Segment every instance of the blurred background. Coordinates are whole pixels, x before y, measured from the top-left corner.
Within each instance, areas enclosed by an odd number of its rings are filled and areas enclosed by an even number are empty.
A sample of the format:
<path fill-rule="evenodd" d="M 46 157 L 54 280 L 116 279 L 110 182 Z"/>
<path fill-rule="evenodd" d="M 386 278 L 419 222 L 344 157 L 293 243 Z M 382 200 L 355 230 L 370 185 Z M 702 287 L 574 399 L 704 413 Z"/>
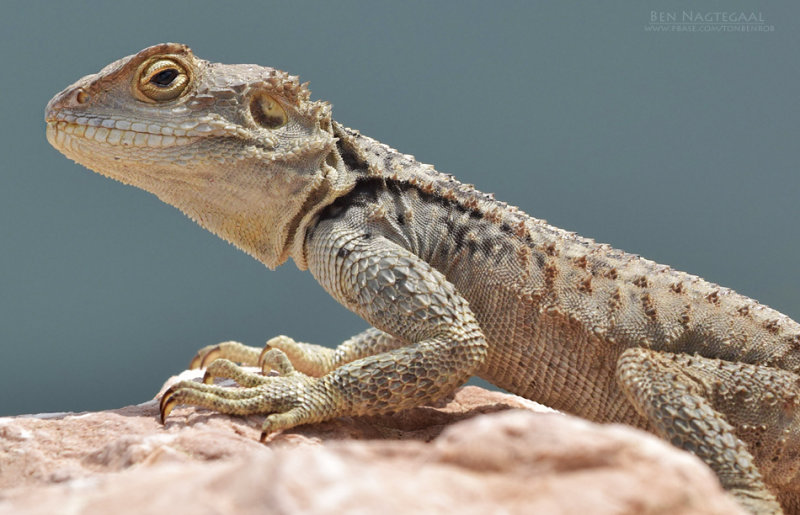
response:
<path fill-rule="evenodd" d="M 368 325 L 340 306 L 291 261 L 274 272 L 196 226 L 153 196 L 96 175 L 60 156 L 44 139 L 43 108 L 50 97 L 80 77 L 147 46 L 164 41 L 185 42 L 203 59 L 228 63 L 256 63 L 284 69 L 310 82 L 315 97 L 332 101 L 336 119 L 556 225 L 733 288 L 800 320 L 800 172 L 800 101 L 800 4 L 726 1 L 725 12 L 746 14 L 746 18 L 723 22 L 714 14 L 720 3 L 704 0 L 693 4 L 703 23 L 685 23 L 686 2 L 623 3 L 438 1 L 411 2 L 165 2 L 144 0 L 133 3 L 4 1 L 0 21 L 0 350 L 0 415 L 111 408 L 149 400 L 169 376 L 183 370 L 198 347 L 232 338 L 255 346 L 278 334 L 333 346 Z"/>

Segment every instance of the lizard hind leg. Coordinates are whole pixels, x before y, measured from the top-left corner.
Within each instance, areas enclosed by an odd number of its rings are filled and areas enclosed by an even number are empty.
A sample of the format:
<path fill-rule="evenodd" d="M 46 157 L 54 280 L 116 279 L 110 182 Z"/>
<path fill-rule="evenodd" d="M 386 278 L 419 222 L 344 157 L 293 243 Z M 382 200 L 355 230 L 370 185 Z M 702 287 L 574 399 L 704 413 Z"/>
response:
<path fill-rule="evenodd" d="M 737 424 L 738 420 L 729 420 L 732 411 L 752 412 L 751 406 L 740 404 L 733 406 L 724 403 L 726 385 L 744 384 L 743 368 L 756 365 L 732 364 L 726 370 L 725 363 L 718 360 L 639 348 L 625 350 L 617 362 L 617 380 L 628 398 L 657 434 L 677 447 L 695 454 L 715 472 L 724 488 L 735 497 L 742 506 L 754 513 L 783 513 L 775 496 L 767 487 L 747 443 L 738 436 L 733 424 Z M 751 399 L 761 395 L 757 385 L 752 385 Z M 734 376 L 724 383 L 720 374 Z"/>

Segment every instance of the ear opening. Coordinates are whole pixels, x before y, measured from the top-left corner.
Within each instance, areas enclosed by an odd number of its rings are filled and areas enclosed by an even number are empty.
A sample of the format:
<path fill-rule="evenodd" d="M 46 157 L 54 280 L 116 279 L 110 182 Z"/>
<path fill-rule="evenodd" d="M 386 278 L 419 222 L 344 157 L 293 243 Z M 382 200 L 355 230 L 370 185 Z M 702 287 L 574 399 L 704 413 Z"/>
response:
<path fill-rule="evenodd" d="M 285 110 L 278 101 L 271 96 L 261 91 L 257 91 L 252 96 L 250 100 L 249 110 L 255 123 L 260 126 L 272 130 L 280 128 L 288 122 L 288 116 Z"/>

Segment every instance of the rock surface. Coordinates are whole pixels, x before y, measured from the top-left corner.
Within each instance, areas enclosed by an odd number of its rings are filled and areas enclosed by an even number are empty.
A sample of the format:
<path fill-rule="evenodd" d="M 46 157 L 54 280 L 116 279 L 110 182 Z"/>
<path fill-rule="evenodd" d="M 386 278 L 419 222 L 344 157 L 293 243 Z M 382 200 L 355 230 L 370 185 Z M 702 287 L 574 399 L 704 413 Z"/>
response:
<path fill-rule="evenodd" d="M 666 513 L 743 513 L 722 491 L 712 473 L 698 460 L 645 433 L 620 425 L 597 425 L 552 411 L 518 397 L 467 386 L 439 406 L 418 408 L 390 416 L 338 419 L 272 436 L 267 446 L 259 443 L 261 417 L 234 418 L 188 407 L 176 408 L 164 427 L 159 424 L 157 401 L 103 412 L 51 414 L 0 418 L 0 514 L 140 514 L 145 513 L 202 514 L 475 513 L 617 514 Z"/>

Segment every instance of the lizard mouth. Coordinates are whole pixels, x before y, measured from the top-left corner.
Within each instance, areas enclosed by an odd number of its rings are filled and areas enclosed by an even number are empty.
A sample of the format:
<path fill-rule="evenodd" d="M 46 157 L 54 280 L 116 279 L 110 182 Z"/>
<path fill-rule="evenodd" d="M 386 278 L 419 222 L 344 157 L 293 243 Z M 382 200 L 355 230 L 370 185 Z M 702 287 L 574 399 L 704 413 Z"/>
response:
<path fill-rule="evenodd" d="M 150 132 L 144 124 L 117 121 L 103 122 L 91 124 L 49 119 L 47 123 L 46 133 L 49 142 L 58 148 L 62 148 L 67 145 L 68 140 L 79 139 L 115 146 L 160 148 L 184 145 L 197 138 L 174 134 L 167 134 Z"/>

